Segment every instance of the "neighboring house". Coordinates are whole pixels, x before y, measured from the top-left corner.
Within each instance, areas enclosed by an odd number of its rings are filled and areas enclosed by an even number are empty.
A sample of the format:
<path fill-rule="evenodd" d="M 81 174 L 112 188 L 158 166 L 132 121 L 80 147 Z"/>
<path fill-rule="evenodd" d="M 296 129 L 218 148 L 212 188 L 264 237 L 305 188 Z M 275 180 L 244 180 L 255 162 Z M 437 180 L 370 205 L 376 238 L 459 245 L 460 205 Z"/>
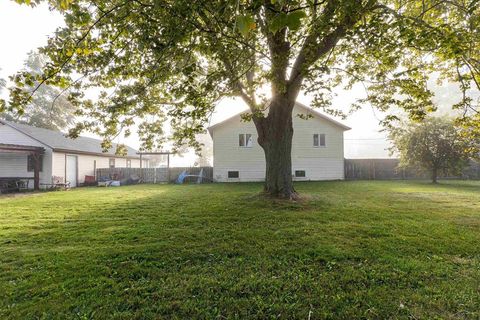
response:
<path fill-rule="evenodd" d="M 344 142 L 343 133 L 350 128 L 300 103 L 296 103 L 293 112 L 293 125 L 294 131 L 292 147 L 292 174 L 295 180 L 333 180 L 344 179 Z M 253 121 L 245 122 L 241 120 L 241 113 L 236 115 L 210 127 L 208 130 L 213 140 L 213 177 L 215 181 L 223 182 L 246 181 L 263 181 L 265 177 L 265 161 L 263 149 L 257 143 L 257 134 Z M 300 118 L 297 114 L 310 115 L 309 119 L 305 120 Z"/>
<path fill-rule="evenodd" d="M 102 153 L 101 141 L 93 138 L 81 137 L 74 139 L 69 139 L 60 132 L 0 120 L 0 178 L 5 177 L 34 177 L 34 162 L 33 155 L 35 151 L 42 154 L 40 160 L 40 184 L 43 185 L 52 183 L 54 177 L 70 183 L 73 188 L 83 183 L 86 175 L 94 176 L 97 168 L 125 167 L 140 168 L 140 158 L 135 149 L 127 147 L 127 156 L 115 156 L 115 146 L 106 153 Z M 147 167 L 149 161 L 144 159 L 142 166 Z"/>

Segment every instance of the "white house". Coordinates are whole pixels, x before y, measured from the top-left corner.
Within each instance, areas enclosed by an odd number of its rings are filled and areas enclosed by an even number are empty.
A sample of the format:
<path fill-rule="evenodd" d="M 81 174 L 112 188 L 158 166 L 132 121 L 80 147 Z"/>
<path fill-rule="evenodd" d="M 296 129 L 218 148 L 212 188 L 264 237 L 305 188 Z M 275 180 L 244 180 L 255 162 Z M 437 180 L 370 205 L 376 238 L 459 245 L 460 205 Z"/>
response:
<path fill-rule="evenodd" d="M 293 112 L 293 125 L 294 131 L 292 149 L 292 173 L 295 180 L 333 180 L 344 179 L 344 142 L 343 133 L 350 128 L 300 103 L 296 103 Z M 220 182 L 249 181 L 263 181 L 265 177 L 265 160 L 263 150 L 257 143 L 257 134 L 253 122 L 246 122 L 241 120 L 241 113 L 207 128 L 213 140 L 213 179 Z M 309 115 L 310 118 L 306 120 L 299 117 L 298 114 Z"/>
<path fill-rule="evenodd" d="M 51 184 L 53 177 L 58 177 L 65 182 L 69 182 L 73 188 L 84 182 L 85 176 L 94 176 L 97 168 L 126 167 L 140 167 L 140 157 L 133 148 L 127 147 L 127 156 L 121 156 L 115 155 L 115 144 L 109 152 L 103 153 L 100 140 L 84 137 L 73 139 L 66 138 L 61 132 L 0 120 L 0 178 L 11 177 L 34 178 L 34 161 L 33 156 L 36 151 L 40 155 L 40 171 L 39 176 L 41 185 Z M 143 159 L 142 167 L 148 167 L 148 160 Z"/>

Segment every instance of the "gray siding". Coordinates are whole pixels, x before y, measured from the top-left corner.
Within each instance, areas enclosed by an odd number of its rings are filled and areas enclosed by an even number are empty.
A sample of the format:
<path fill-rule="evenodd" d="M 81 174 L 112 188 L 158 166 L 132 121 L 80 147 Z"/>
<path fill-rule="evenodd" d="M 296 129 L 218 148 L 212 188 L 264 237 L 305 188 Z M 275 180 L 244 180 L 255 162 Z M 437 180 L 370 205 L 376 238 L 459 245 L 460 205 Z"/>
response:
<path fill-rule="evenodd" d="M 65 182 L 65 159 L 66 153 L 60 152 L 52 152 L 51 148 L 8 126 L 0 123 L 0 143 L 5 144 L 12 144 L 30 146 L 37 146 L 45 148 L 45 153 L 43 161 L 43 169 L 40 175 L 40 184 L 48 184 L 52 183 L 52 176 L 62 177 Z M 109 168 L 109 158 L 116 158 L 116 167 L 126 167 L 126 158 L 106 155 L 104 156 L 77 154 L 71 153 L 77 155 L 78 159 L 78 170 L 77 168 L 78 183 L 83 183 L 86 175 L 94 175 L 94 161 L 96 161 L 96 168 Z M 27 172 L 27 154 L 21 153 L 0 153 L 0 176 L 7 177 L 33 177 L 33 172 Z M 131 159 L 132 168 L 136 168 L 140 167 L 140 159 Z M 144 168 L 148 161 L 144 160 Z"/>

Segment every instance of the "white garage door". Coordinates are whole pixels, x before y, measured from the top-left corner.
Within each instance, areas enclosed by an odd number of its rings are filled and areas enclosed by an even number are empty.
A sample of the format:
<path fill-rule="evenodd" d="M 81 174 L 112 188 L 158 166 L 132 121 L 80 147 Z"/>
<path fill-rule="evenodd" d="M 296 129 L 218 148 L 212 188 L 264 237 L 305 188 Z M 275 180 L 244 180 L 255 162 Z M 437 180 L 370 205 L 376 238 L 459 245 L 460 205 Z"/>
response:
<path fill-rule="evenodd" d="M 72 187 L 76 187 L 77 185 L 77 156 L 69 155 L 67 155 L 66 160 L 66 179 L 67 183 L 70 182 L 70 186 Z"/>

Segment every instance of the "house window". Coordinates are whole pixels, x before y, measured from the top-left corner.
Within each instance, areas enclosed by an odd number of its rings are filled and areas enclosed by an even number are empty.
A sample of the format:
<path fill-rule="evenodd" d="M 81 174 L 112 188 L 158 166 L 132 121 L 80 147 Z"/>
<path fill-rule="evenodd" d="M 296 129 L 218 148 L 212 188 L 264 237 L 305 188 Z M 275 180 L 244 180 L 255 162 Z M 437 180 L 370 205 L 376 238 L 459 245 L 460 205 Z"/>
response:
<path fill-rule="evenodd" d="M 239 134 L 239 146 L 242 147 L 252 147 L 253 145 L 253 139 L 252 134 Z"/>
<path fill-rule="evenodd" d="M 239 178 L 239 171 L 228 171 L 228 178 Z"/>
<path fill-rule="evenodd" d="M 313 146 L 316 147 L 325 147 L 326 145 L 326 135 L 324 134 L 314 134 L 313 137 Z"/>
<path fill-rule="evenodd" d="M 109 159 L 109 168 L 115 168 L 115 160 L 116 159 L 113 158 Z"/>
<path fill-rule="evenodd" d="M 306 173 L 305 170 L 296 170 L 295 173 L 295 177 L 306 177 Z"/>
<path fill-rule="evenodd" d="M 28 155 L 27 162 L 27 171 L 30 172 L 34 172 L 35 164 L 34 158 L 33 155 Z M 41 154 L 39 157 L 39 166 L 40 170 L 38 171 L 42 172 L 43 170 L 43 157 Z"/>
<path fill-rule="evenodd" d="M 128 159 L 126 161 L 126 166 L 127 168 L 131 168 L 131 161 L 132 160 Z"/>

